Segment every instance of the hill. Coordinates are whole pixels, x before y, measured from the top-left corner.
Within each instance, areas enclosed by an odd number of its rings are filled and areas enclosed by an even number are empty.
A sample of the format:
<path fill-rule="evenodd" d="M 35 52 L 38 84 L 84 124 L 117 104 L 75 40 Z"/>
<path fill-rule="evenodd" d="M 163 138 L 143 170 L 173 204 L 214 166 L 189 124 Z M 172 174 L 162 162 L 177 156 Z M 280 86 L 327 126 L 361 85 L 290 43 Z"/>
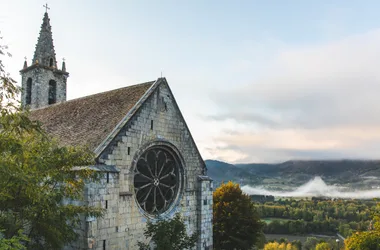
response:
<path fill-rule="evenodd" d="M 243 184 L 269 186 L 273 189 L 285 189 L 288 187 L 301 185 L 313 178 L 317 176 L 321 176 L 326 183 L 343 185 L 348 187 L 365 188 L 376 186 L 380 186 L 380 161 L 351 160 L 309 161 L 289 161 L 277 164 L 260 164 L 256 163 L 244 164 L 231 164 L 219 161 L 211 160 L 205 160 L 208 171 L 208 175 L 215 180 L 216 184 L 222 181 L 232 180 Z"/>

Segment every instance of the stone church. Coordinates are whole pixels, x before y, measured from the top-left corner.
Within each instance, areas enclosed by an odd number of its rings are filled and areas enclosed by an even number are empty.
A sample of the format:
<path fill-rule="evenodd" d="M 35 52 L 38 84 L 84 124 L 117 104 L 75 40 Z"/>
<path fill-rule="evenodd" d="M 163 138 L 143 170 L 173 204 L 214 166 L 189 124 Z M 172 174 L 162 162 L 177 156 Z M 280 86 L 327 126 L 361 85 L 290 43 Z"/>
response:
<path fill-rule="evenodd" d="M 101 206 L 107 211 L 102 218 L 84 218 L 78 231 L 81 238 L 64 249 L 137 249 L 138 240 L 155 245 L 143 235 L 147 220 L 155 221 L 160 218 L 167 219 L 179 212 L 183 216 L 188 233 L 199 232 L 199 239 L 195 249 L 212 249 L 212 181 L 207 175 L 207 169 L 165 78 L 155 80 L 67 101 L 66 96 L 67 81 L 69 74 L 66 70 L 65 62 L 58 68 L 49 17 L 47 11 L 44 16 L 32 63 L 28 65 L 26 61 L 21 71 L 23 92 L 21 98 L 22 106 L 30 106 L 32 119 L 40 121 L 48 133 L 58 139 L 62 145 L 84 145 L 90 147 L 96 155 L 96 165 L 88 167 L 101 173 L 101 182 L 87 183 L 85 190 L 85 202 L 90 206 Z"/>

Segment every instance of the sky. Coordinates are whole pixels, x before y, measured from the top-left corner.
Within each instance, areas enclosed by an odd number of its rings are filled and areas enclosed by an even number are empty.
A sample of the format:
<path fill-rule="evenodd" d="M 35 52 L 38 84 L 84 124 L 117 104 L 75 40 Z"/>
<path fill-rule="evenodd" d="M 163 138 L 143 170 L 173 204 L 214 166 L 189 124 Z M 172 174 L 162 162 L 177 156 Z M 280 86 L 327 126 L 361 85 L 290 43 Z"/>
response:
<path fill-rule="evenodd" d="M 263 162 L 273 163 L 291 160 L 330 159 L 380 159 L 380 17 L 378 13 L 380 1 L 328 0 L 311 1 L 299 0 L 251 0 L 247 1 L 155 0 L 119 0 L 99 1 L 95 0 L 67 1 L 48 0 L 49 13 L 58 65 L 64 57 L 70 76 L 68 80 L 68 99 L 71 99 L 156 79 L 161 76 L 166 77 L 200 151 L 204 159 L 215 159 L 232 163 Z M 22 80 L 18 71 L 22 68 L 25 55 L 30 65 L 43 17 L 45 1 L 33 0 L 0 0 L 0 34 L 3 38 L 2 43 L 8 45 L 12 57 L 5 60 L 6 70 L 18 81 Z"/>

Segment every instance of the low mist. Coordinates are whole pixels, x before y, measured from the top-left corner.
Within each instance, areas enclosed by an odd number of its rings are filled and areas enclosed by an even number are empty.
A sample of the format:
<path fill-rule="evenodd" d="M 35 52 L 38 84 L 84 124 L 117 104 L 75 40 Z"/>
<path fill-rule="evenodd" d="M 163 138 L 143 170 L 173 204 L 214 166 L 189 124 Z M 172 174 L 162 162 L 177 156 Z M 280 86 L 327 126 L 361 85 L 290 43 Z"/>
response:
<path fill-rule="evenodd" d="M 346 191 L 345 192 L 346 188 L 333 185 L 327 185 L 320 177 L 316 177 L 305 184 L 291 191 L 271 191 L 266 189 L 262 187 L 253 187 L 246 185 L 242 187 L 242 191 L 247 194 L 252 195 L 270 195 L 280 197 L 310 197 L 314 196 L 316 197 L 320 196 L 334 198 L 344 198 L 361 199 L 365 199 L 380 198 L 380 189 L 361 190 L 353 191 Z"/>

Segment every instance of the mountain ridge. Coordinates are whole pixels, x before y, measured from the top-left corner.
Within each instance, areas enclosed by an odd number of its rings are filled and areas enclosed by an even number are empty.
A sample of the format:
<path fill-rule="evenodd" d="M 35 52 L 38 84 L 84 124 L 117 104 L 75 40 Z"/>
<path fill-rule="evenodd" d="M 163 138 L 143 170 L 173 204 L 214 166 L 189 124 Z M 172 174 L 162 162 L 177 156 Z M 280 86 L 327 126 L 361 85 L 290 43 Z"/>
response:
<path fill-rule="evenodd" d="M 283 188 L 287 186 L 295 186 L 304 183 L 317 176 L 322 177 L 327 183 L 334 184 L 342 184 L 350 186 L 363 187 L 367 187 L 375 185 L 380 185 L 380 160 L 358 160 L 343 159 L 339 160 L 291 160 L 280 163 L 254 163 L 232 164 L 217 160 L 206 160 L 205 162 L 208 169 L 208 175 L 218 183 L 230 180 L 244 184 L 253 185 L 265 185 L 274 187 L 279 186 Z"/>

